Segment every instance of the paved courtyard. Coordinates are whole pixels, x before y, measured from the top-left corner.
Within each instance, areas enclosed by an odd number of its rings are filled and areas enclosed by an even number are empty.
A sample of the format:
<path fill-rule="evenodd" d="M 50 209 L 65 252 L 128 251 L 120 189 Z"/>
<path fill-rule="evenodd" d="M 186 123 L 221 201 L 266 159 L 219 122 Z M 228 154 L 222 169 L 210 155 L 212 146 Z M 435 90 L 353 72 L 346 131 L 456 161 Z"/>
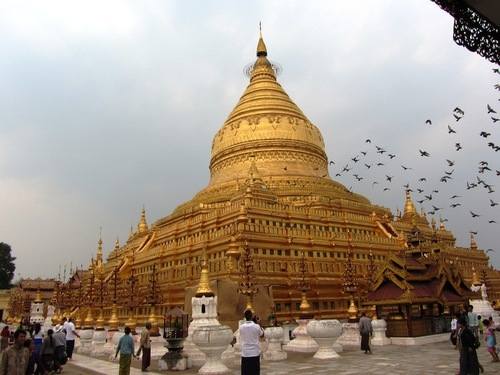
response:
<path fill-rule="evenodd" d="M 277 362 L 263 362 L 261 368 L 261 375 L 298 375 L 321 374 L 371 374 L 375 375 L 400 374 L 455 374 L 458 367 L 458 353 L 447 342 L 427 345 L 408 347 L 395 346 L 375 347 L 373 355 L 366 355 L 360 351 L 352 350 L 344 351 L 339 359 L 324 361 L 313 359 L 311 355 L 290 355 L 288 360 Z M 118 373 L 118 363 L 93 359 L 77 355 L 71 364 L 67 365 L 64 374 L 109 374 Z M 485 374 L 500 374 L 500 363 L 491 363 L 489 355 L 483 345 L 478 350 L 479 358 L 485 369 Z M 197 374 L 197 369 L 192 369 L 180 373 L 184 374 Z M 234 375 L 239 374 L 239 367 L 230 367 Z M 131 374 L 141 374 L 140 370 L 135 370 Z M 154 373 L 157 366 L 153 366 L 150 373 Z M 138 366 L 139 362 L 134 360 L 134 366 Z"/>

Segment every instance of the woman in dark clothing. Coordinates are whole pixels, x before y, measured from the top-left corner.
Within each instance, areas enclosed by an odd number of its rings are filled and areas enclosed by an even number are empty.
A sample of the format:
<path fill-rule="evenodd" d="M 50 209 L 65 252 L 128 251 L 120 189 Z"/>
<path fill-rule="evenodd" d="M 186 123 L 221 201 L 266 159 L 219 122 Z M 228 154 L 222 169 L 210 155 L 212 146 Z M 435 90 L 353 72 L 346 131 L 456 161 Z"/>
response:
<path fill-rule="evenodd" d="M 461 317 L 457 323 L 458 332 L 457 337 L 457 346 L 459 350 L 460 356 L 460 368 L 459 375 L 479 375 L 480 367 L 478 359 L 476 350 L 477 346 L 477 341 L 473 333 L 467 326 L 467 322 L 465 318 Z"/>
<path fill-rule="evenodd" d="M 43 341 L 40 354 L 41 360 L 42 373 L 52 370 L 58 370 L 58 366 L 56 364 L 54 360 L 55 348 L 55 344 L 53 336 L 53 330 L 49 329 L 46 336 Z"/>
<path fill-rule="evenodd" d="M 26 375 L 31 375 L 35 374 L 36 366 L 37 368 L 36 362 L 37 364 L 35 346 L 34 341 L 30 339 L 26 339 L 24 343 L 24 347 L 28 348 L 30 354 L 29 357 L 28 365 L 26 371 Z"/>

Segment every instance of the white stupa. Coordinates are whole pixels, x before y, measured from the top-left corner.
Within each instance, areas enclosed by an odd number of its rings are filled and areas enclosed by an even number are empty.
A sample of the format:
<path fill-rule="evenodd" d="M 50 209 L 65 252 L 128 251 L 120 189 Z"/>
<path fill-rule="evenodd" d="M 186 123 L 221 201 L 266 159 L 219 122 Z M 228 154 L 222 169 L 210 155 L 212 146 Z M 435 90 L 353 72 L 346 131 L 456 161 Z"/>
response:
<path fill-rule="evenodd" d="M 40 290 L 37 290 L 37 293 L 35 299 L 31 304 L 30 317 L 30 322 L 31 324 L 38 323 L 43 324 L 45 319 L 44 316 L 44 302 L 43 302 L 41 297 Z"/>
<path fill-rule="evenodd" d="M 481 299 L 471 299 L 469 304 L 473 306 L 473 311 L 483 319 L 489 319 L 491 316 L 497 328 L 500 324 L 500 316 L 497 311 L 496 312 L 489 301 L 488 302 L 487 288 L 485 284 L 480 282 L 473 266 L 473 277 L 471 289 L 474 292 L 481 292 Z"/>

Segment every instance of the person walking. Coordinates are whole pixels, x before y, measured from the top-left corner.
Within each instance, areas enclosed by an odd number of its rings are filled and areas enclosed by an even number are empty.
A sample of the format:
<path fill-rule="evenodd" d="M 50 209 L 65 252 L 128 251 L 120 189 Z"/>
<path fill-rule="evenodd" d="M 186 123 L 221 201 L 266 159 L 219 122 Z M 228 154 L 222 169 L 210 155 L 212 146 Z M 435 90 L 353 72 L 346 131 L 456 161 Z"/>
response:
<path fill-rule="evenodd" d="M 119 367 L 119 375 L 129 375 L 130 371 L 132 356 L 135 356 L 133 339 L 130 334 L 131 330 L 127 325 L 124 330 L 124 335 L 120 339 L 116 349 L 115 360 L 120 352 Z"/>
<path fill-rule="evenodd" d="M 253 314 L 251 310 L 246 310 L 244 314 L 245 318 L 245 322 L 239 327 L 241 348 L 241 375 L 260 375 L 260 351 L 259 340 L 265 333 L 258 323 L 258 319 L 253 320 Z"/>
<path fill-rule="evenodd" d="M 56 371 L 59 368 L 55 359 L 55 353 L 56 345 L 54 337 L 54 332 L 51 328 L 47 332 L 47 336 L 43 340 L 40 353 L 40 361 L 39 363 L 41 371 L 44 374 L 49 371 L 54 370 Z"/>
<path fill-rule="evenodd" d="M 483 323 L 486 330 L 484 338 L 484 339 L 486 343 L 487 350 L 490 354 L 492 357 L 492 362 L 500 362 L 499 357 L 496 351 L 496 338 L 494 330 L 491 326 L 491 324 L 489 320 L 484 318 Z"/>
<path fill-rule="evenodd" d="M 66 332 L 66 350 L 67 358 L 71 360 L 75 344 L 75 341 L 78 336 L 79 339 L 80 335 L 76 332 L 76 330 L 75 326 L 73 322 L 73 318 L 70 317 L 68 321 L 64 322 L 63 326 Z"/>
<path fill-rule="evenodd" d="M 457 339 L 457 346 L 460 354 L 459 361 L 460 368 L 458 375 L 479 375 L 480 365 L 478 359 L 476 350 L 477 346 L 477 341 L 472 331 L 468 328 L 466 319 L 462 316 L 457 323 L 458 330 Z"/>
<path fill-rule="evenodd" d="M 30 356 L 29 349 L 24 346 L 26 340 L 27 332 L 21 329 L 17 329 L 14 334 L 14 344 L 9 348 L 3 352 L 2 359 L 0 365 L 0 375 L 25 375 L 28 367 L 29 358 Z"/>
<path fill-rule="evenodd" d="M 450 340 L 453 345 L 456 350 L 457 348 L 457 323 L 459 316 L 460 318 L 460 313 L 457 313 L 451 321 L 450 327 L 451 329 Z"/>
<path fill-rule="evenodd" d="M 468 325 L 477 340 L 479 337 L 479 323 L 477 314 L 473 311 L 473 307 L 474 306 L 470 305 L 468 307 L 468 311 L 467 315 Z"/>
<path fill-rule="evenodd" d="M 366 313 L 363 312 L 361 317 L 359 321 L 359 330 L 361 337 L 361 350 L 366 354 L 372 354 L 371 349 L 369 344 L 370 336 L 372 335 L 373 331 L 371 320 L 371 319 L 366 316 Z"/>
<path fill-rule="evenodd" d="M 59 371 L 62 371 L 62 366 L 67 362 L 66 347 L 66 334 L 64 329 L 61 325 L 57 325 L 54 334 L 53 332 L 54 347 L 55 345 L 54 354 L 54 368 Z"/>
<path fill-rule="evenodd" d="M 143 372 L 147 372 L 151 362 L 151 346 L 150 331 L 152 326 L 151 323 L 147 322 L 144 329 L 141 332 L 140 342 L 140 346 L 136 356 L 139 356 L 142 350 L 142 361 L 141 368 Z"/>

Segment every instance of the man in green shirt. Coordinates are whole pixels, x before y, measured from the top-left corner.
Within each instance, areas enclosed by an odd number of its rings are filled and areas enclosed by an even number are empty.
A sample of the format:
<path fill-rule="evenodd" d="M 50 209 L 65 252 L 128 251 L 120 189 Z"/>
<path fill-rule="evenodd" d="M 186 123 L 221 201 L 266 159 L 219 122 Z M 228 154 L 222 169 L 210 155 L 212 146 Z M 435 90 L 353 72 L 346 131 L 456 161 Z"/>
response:
<path fill-rule="evenodd" d="M 131 360 L 133 355 L 135 358 L 134 349 L 134 343 L 133 339 L 130 334 L 131 330 L 129 327 L 125 327 L 124 331 L 124 335 L 120 338 L 115 355 L 115 359 L 120 352 L 119 367 L 119 375 L 130 375 Z"/>

